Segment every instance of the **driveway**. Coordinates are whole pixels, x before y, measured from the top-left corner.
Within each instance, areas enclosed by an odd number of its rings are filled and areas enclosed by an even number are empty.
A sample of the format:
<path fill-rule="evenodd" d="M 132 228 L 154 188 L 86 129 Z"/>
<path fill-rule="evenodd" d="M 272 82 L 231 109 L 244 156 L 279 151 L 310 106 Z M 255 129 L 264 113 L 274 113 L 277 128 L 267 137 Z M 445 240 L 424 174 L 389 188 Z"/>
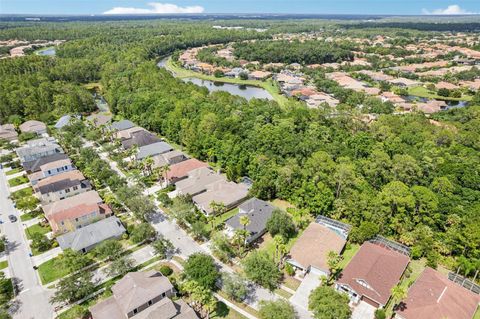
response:
<path fill-rule="evenodd" d="M 373 319 L 376 308 L 369 304 L 363 301 L 359 301 L 361 302 L 355 307 L 354 308 L 352 314 L 352 319 Z"/>
<path fill-rule="evenodd" d="M 10 193 L 6 183 L 4 171 L 0 169 L 0 219 L 4 222 L 1 226 L 2 232 L 6 237 L 8 241 L 7 247 L 8 251 L 9 272 L 12 278 L 16 281 L 18 289 L 18 294 L 15 299 L 15 311 L 13 314 L 13 319 L 50 319 L 54 317 L 54 311 L 52 306 L 48 301 L 53 292 L 43 288 L 36 273 L 33 269 L 33 264 L 32 260 L 29 256 L 30 250 L 26 239 L 24 235 L 22 224 L 19 222 L 12 223 L 8 221 L 8 215 L 12 214 L 19 217 L 19 213 L 14 207 L 12 202 L 8 197 Z"/>
<path fill-rule="evenodd" d="M 303 309 L 308 310 L 308 299 L 311 291 L 318 287 L 321 283 L 320 276 L 309 272 L 302 281 L 295 293 L 290 299 L 291 303 L 296 305 L 303 308 Z"/>

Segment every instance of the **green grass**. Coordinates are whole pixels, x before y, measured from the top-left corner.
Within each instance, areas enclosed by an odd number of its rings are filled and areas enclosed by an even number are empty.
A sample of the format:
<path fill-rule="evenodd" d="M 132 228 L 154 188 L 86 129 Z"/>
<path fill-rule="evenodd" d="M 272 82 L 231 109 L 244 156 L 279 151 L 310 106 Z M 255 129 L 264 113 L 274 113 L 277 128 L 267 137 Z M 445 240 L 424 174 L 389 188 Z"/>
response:
<path fill-rule="evenodd" d="M 234 304 L 238 307 L 254 316 L 259 317 L 259 315 L 258 311 L 243 303 L 241 303 L 231 300 L 228 297 L 225 292 L 221 291 L 219 291 L 218 294 L 224 298 L 228 300 L 233 304 Z"/>
<path fill-rule="evenodd" d="M 67 275 L 70 273 L 69 269 L 62 264 L 61 258 L 57 256 L 57 257 L 49 260 L 42 264 L 38 267 L 38 271 L 42 284 L 46 284 L 50 283 Z"/>
<path fill-rule="evenodd" d="M 8 267 L 8 261 L 4 260 L 6 261 L 1 261 L 0 264 L 0 270 L 4 269 Z"/>
<path fill-rule="evenodd" d="M 349 244 L 349 247 L 345 249 L 342 255 L 343 258 L 339 264 L 339 267 L 342 269 L 350 262 L 353 257 L 358 251 L 360 249 L 360 245 L 356 244 Z"/>
<path fill-rule="evenodd" d="M 237 208 L 235 208 L 231 210 L 226 212 L 223 214 L 219 215 L 214 218 L 214 224 L 216 228 L 230 218 L 234 216 L 238 213 L 239 209 Z M 211 223 L 208 223 L 206 228 L 209 232 L 211 229 Z"/>
<path fill-rule="evenodd" d="M 30 196 L 33 195 L 33 189 L 32 187 L 28 187 L 20 190 L 14 191 L 16 192 L 11 193 L 10 197 L 15 200 L 18 200 L 24 197 Z"/>
<path fill-rule="evenodd" d="M 28 239 L 31 239 L 31 236 L 35 233 L 39 233 L 43 235 L 51 231 L 51 227 L 49 225 L 43 226 L 39 224 L 35 224 L 25 229 L 25 233 L 26 233 Z"/>
<path fill-rule="evenodd" d="M 265 81 L 251 80 L 240 80 L 242 79 L 224 77 L 218 78 L 189 70 L 185 69 L 177 65 L 170 57 L 165 66 L 165 68 L 173 73 L 175 77 L 180 78 L 196 77 L 196 78 L 218 82 L 253 86 L 262 88 L 266 90 L 274 99 L 280 106 L 285 106 L 289 101 L 286 97 L 279 93 L 279 88 L 273 80 L 269 79 Z"/>
<path fill-rule="evenodd" d="M 281 296 L 286 299 L 290 299 L 288 298 L 292 297 L 292 294 L 280 288 L 276 288 L 274 292 L 280 296 Z"/>
<path fill-rule="evenodd" d="M 246 317 L 241 314 L 233 309 L 229 308 L 226 304 L 218 300 L 216 309 L 210 316 L 210 318 L 215 319 L 215 318 L 234 319 L 246 319 Z"/>
<path fill-rule="evenodd" d="M 12 179 L 8 180 L 9 186 L 12 187 L 24 184 L 28 182 L 29 181 L 27 177 L 23 175 L 22 176 L 16 177 Z"/>
<path fill-rule="evenodd" d="M 31 212 L 21 215 L 20 218 L 20 219 L 22 222 L 30 220 L 40 216 L 42 216 L 42 212 L 40 210 L 36 210 Z"/>
<path fill-rule="evenodd" d="M 448 100 L 453 101 L 469 101 L 473 98 L 471 96 L 465 95 L 460 98 L 446 97 L 441 96 L 437 95 L 435 91 L 431 91 L 426 88 L 422 86 L 417 86 L 419 87 L 413 87 L 408 89 L 408 93 L 411 95 L 421 97 L 432 99 Z"/>
<path fill-rule="evenodd" d="M 474 319 L 480 319 L 480 307 L 478 307 L 476 312 L 473 318 Z"/>
<path fill-rule="evenodd" d="M 7 176 L 15 174 L 20 172 L 24 169 L 20 168 L 17 168 L 13 169 L 5 173 Z"/>

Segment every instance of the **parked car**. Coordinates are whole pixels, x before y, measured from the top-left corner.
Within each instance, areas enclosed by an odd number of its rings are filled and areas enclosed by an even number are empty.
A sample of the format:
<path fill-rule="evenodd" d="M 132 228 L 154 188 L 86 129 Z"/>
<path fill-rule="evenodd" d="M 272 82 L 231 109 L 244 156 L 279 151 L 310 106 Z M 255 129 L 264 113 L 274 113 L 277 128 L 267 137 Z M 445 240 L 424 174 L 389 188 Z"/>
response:
<path fill-rule="evenodd" d="M 12 223 L 17 221 L 17 217 L 13 215 L 9 215 L 8 217 Z"/>

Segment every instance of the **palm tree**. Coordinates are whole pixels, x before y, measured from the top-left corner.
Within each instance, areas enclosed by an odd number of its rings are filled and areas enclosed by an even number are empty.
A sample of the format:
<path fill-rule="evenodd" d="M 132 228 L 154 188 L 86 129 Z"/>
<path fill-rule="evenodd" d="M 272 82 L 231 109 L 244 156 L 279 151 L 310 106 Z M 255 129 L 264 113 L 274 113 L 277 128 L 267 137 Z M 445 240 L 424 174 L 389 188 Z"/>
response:
<path fill-rule="evenodd" d="M 286 249 L 284 237 L 278 234 L 276 235 L 275 235 L 273 239 L 275 244 L 275 250 L 274 259 L 277 260 L 277 264 L 280 265 L 283 258 L 283 254 L 284 254 Z"/>
<path fill-rule="evenodd" d="M 393 309 L 398 304 L 404 299 L 407 297 L 407 291 L 406 287 L 398 285 L 391 289 L 391 293 L 392 297 Z"/>
<path fill-rule="evenodd" d="M 144 172 L 147 176 L 150 176 L 152 172 L 152 167 L 154 163 L 153 157 L 149 156 L 142 160 Z"/>
<path fill-rule="evenodd" d="M 240 223 L 243 227 L 244 235 L 245 233 L 244 247 L 246 247 L 247 243 L 247 239 L 248 233 L 246 229 L 246 228 L 250 223 L 250 217 L 249 219 L 248 215 L 242 215 L 241 217 L 240 215 L 239 221 Z"/>

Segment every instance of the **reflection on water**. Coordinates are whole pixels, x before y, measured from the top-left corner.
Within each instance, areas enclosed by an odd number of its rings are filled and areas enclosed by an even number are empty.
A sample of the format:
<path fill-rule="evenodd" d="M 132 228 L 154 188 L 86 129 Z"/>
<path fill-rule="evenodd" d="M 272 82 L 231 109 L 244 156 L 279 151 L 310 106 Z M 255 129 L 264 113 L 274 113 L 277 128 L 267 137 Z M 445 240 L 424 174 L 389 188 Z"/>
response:
<path fill-rule="evenodd" d="M 55 56 L 56 52 L 55 48 L 51 47 L 53 48 L 49 48 L 44 50 L 38 51 L 38 55 L 49 56 Z"/>

